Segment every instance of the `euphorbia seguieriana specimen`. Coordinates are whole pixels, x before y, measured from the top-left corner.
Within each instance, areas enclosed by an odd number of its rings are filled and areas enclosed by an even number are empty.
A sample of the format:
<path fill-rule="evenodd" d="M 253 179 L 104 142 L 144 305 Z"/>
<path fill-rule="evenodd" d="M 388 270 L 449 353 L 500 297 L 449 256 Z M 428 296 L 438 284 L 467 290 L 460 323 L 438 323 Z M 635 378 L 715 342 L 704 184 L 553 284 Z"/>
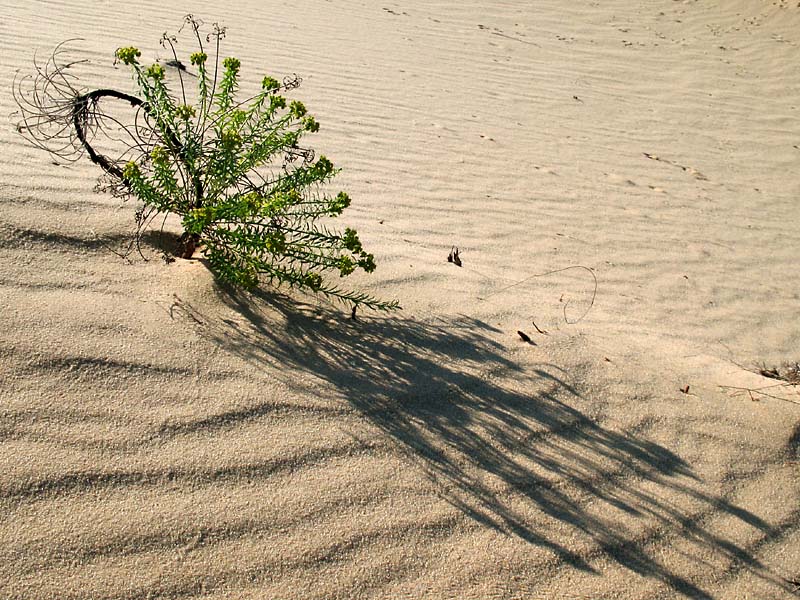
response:
<path fill-rule="evenodd" d="M 137 99 L 111 90 L 113 97 L 135 102 L 144 112 L 149 134 L 143 151 L 123 165 L 104 169 L 121 179 L 124 189 L 140 199 L 149 210 L 180 215 L 183 226 L 184 257 L 201 248 L 215 274 L 236 285 L 251 289 L 263 281 L 306 289 L 350 304 L 379 309 L 399 308 L 396 302 L 381 301 L 369 295 L 340 288 L 323 277 L 327 272 L 343 278 L 359 268 L 371 273 L 375 268 L 374 256 L 365 251 L 355 230 L 346 227 L 343 234 L 324 225 L 351 204 L 346 192 L 328 193 L 324 188 L 338 172 L 330 160 L 298 145 L 302 136 L 318 131 L 320 125 L 299 100 L 288 102 L 281 93 L 296 86 L 296 80 L 282 83 L 267 75 L 262 79 L 260 91 L 244 101 L 238 100 L 240 61 L 230 56 L 219 63 L 219 46 L 225 30 L 216 27 L 205 41 L 216 39 L 216 58 L 210 62 L 198 29 L 200 23 L 190 16 L 186 19 L 193 29 L 200 49 L 190 55 L 187 66 L 178 61 L 173 38 L 164 36 L 161 43 L 172 50 L 181 90 L 173 92 L 167 84 L 166 69 L 159 62 L 146 66 L 140 63 L 141 52 L 133 47 L 118 48 L 115 59 L 131 68 L 139 95 Z M 188 100 L 183 78 L 189 81 L 196 75 L 197 88 L 194 100 Z M 90 94 L 76 95 L 75 110 L 88 107 Z M 79 139 L 90 149 L 81 132 Z M 90 158 L 102 165 L 90 150 Z"/>

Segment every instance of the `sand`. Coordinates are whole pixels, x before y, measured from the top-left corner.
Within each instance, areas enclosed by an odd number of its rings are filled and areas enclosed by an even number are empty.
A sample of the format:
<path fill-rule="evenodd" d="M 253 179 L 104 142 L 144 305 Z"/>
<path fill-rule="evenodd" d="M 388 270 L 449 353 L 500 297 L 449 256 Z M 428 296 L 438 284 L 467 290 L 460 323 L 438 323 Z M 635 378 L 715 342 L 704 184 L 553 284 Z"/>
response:
<path fill-rule="evenodd" d="M 344 169 L 336 183 L 355 199 L 340 221 L 357 229 L 379 265 L 375 274 L 350 277 L 350 286 L 401 302 L 403 311 L 390 315 L 349 312 L 313 297 L 268 289 L 248 295 L 219 287 L 201 259 L 163 264 L 151 236 L 129 262 L 113 254 L 131 237 L 135 204 L 92 192 L 99 170 L 86 159 L 66 165 L 27 145 L 10 119 L 0 133 L 0 597 L 9 599 L 282 598 L 648 598 L 792 599 L 800 587 L 800 392 L 757 373 L 800 358 L 798 171 L 800 167 L 800 4 L 752 0 L 626 2 L 361 2 L 312 0 L 296 10 L 277 2 L 133 2 L 56 0 L 49 2 L 0 2 L 0 81 L 5 114 L 15 109 L 9 92 L 16 72 L 30 73 L 34 51 L 43 57 L 59 42 L 73 37 L 84 85 L 133 91 L 127 71 L 111 67 L 116 47 L 137 44 L 148 61 L 165 53 L 156 43 L 162 31 L 175 31 L 186 12 L 228 26 L 227 52 L 241 58 L 243 78 L 299 73 L 304 84 L 295 92 L 323 124 L 313 146 Z M 445 260 L 454 246 L 460 249 L 461 268 Z"/>

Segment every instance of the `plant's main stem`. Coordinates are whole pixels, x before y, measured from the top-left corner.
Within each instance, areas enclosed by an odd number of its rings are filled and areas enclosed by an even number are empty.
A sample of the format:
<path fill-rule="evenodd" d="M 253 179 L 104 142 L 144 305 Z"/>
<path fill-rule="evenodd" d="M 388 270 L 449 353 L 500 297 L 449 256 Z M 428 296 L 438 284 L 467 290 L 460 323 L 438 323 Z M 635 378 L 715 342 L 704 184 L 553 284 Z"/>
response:
<path fill-rule="evenodd" d="M 86 150 L 91 160 L 110 174 L 120 179 L 124 178 L 122 170 L 101 154 L 97 153 L 87 140 L 84 126 L 88 120 L 90 102 L 95 104 L 100 98 L 109 97 L 127 101 L 133 106 L 142 106 L 144 102 L 140 98 L 111 89 L 99 89 L 76 97 L 73 106 L 73 122 L 77 137 Z"/>

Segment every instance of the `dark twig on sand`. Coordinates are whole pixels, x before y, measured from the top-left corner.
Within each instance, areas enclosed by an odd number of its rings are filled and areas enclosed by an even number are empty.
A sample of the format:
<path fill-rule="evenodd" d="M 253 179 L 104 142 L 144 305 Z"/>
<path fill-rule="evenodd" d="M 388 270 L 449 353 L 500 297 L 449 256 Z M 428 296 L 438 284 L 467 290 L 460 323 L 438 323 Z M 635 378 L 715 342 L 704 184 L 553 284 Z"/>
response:
<path fill-rule="evenodd" d="M 533 320 L 532 319 L 532 323 L 537 332 L 543 335 L 548 335 L 547 331 L 545 331 L 539 328 Z"/>

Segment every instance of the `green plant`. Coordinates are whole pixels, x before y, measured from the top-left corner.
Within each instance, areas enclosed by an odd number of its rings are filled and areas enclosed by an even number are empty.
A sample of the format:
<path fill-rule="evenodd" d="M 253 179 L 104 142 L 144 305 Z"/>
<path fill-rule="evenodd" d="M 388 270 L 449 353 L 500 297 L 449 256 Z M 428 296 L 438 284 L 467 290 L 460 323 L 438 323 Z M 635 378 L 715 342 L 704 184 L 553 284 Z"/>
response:
<path fill-rule="evenodd" d="M 356 231 L 347 227 L 342 234 L 328 224 L 351 204 L 346 192 L 329 193 L 326 186 L 338 172 L 329 159 L 299 145 L 303 136 L 318 131 L 320 125 L 299 100 L 287 101 L 283 93 L 299 85 L 297 77 L 279 82 L 268 75 L 262 79 L 260 92 L 239 101 L 240 61 L 232 56 L 220 61 L 220 42 L 226 31 L 216 25 L 207 37 L 200 34 L 201 23 L 190 15 L 185 17 L 199 48 L 189 56 L 189 67 L 178 60 L 175 37 L 164 35 L 161 42 L 173 55 L 166 68 L 159 62 L 143 66 L 139 49 L 124 46 L 116 51 L 116 60 L 131 69 L 138 96 L 107 89 L 80 94 L 63 76 L 66 68 L 57 66 L 54 52 L 52 69 L 39 69 L 34 88 L 38 93 L 25 95 L 18 86 L 17 102 L 23 113 L 22 129 L 36 143 L 54 153 L 52 129 L 67 122 L 75 138 L 70 140 L 73 149 L 84 151 L 112 177 L 115 191 L 137 197 L 144 205 L 137 218 L 141 228 L 157 214 L 175 214 L 181 217 L 183 228 L 181 256 L 190 257 L 199 247 L 218 276 L 235 285 L 252 288 L 264 280 L 276 285 L 287 284 L 358 306 L 380 309 L 398 309 L 398 304 L 339 287 L 324 276 L 332 273 L 344 278 L 358 268 L 371 273 L 375 268 L 374 257 L 363 248 Z M 144 116 L 124 128 L 131 140 L 117 160 L 98 153 L 88 139 L 102 129 L 101 98 L 127 101 Z M 196 90 L 186 89 L 191 76 L 196 77 Z M 180 90 L 173 92 L 174 70 Z M 207 52 L 207 44 L 213 44 L 213 60 Z"/>

